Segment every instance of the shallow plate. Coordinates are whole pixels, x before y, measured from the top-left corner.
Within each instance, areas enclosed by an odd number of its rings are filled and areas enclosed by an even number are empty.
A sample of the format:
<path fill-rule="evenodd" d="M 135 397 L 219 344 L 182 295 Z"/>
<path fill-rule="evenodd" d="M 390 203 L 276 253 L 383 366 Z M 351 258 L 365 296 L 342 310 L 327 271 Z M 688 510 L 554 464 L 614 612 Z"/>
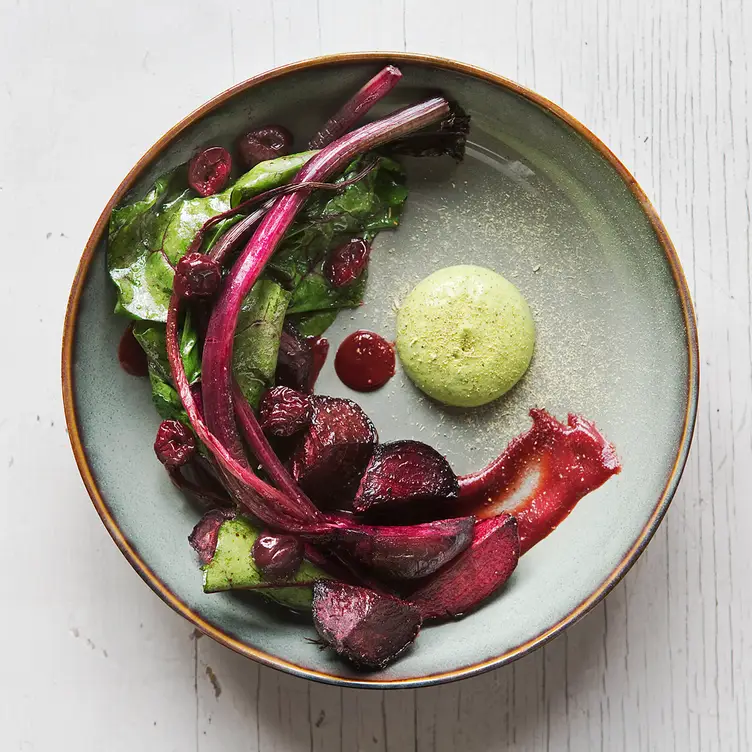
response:
<path fill-rule="evenodd" d="M 299 675 L 340 684 L 400 687 L 439 683 L 507 663 L 545 642 L 587 612 L 626 572 L 654 533 L 676 488 L 691 440 L 697 396 L 697 340 L 691 303 L 678 259 L 655 212 L 629 173 L 593 135 L 559 108 L 531 92 L 487 72 L 445 60 L 408 55 L 355 54 L 321 59 L 281 68 L 234 87 L 195 112 L 170 131 L 135 166 L 105 208 L 86 247 L 70 296 L 63 351 L 63 388 L 71 440 L 85 484 L 109 532 L 136 570 L 166 602 L 216 640 L 252 658 Z M 142 193 L 157 175 L 189 158 L 198 146 L 229 141 L 253 123 L 280 122 L 291 128 L 301 146 L 346 96 L 388 61 L 398 63 L 405 77 L 383 110 L 413 101 L 438 88 L 472 114 L 471 144 L 464 164 L 417 159 L 408 163 L 410 195 L 402 228 L 379 236 L 373 254 L 366 305 L 341 315 L 328 334 L 334 348 L 345 334 L 363 326 L 393 337 L 396 305 L 414 284 L 433 270 L 460 262 L 492 267 L 517 284 L 531 304 L 539 334 L 531 371 L 511 393 L 487 408 L 463 412 L 440 409 L 415 390 L 401 372 L 381 391 L 356 397 L 385 439 L 420 438 L 444 452 L 459 473 L 477 469 L 499 453 L 509 439 L 529 426 L 528 408 L 540 405 L 562 418 L 571 410 L 594 420 L 619 451 L 624 471 L 586 498 L 550 537 L 526 554 L 505 590 L 480 610 L 457 622 L 425 629 L 413 650 L 385 671 L 364 677 L 308 642 L 311 625 L 292 620 L 249 597 L 203 594 L 196 560 L 185 540 L 198 515 L 168 481 L 151 448 L 158 421 L 147 385 L 120 370 L 115 350 L 125 322 L 112 314 L 114 294 L 106 276 L 104 238 L 109 211 L 127 192 Z M 318 386 L 321 393 L 349 394 L 333 373 L 330 358 Z"/>

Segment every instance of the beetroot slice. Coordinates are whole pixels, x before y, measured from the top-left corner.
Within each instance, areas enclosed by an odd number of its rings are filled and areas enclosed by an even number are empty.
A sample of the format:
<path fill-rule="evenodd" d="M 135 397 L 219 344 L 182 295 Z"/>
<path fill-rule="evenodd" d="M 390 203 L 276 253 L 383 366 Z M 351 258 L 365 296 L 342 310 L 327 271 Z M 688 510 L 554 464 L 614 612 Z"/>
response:
<path fill-rule="evenodd" d="M 469 548 L 411 593 L 407 599 L 419 609 L 423 619 L 445 619 L 459 616 L 473 609 L 505 583 L 517 566 L 520 553 L 520 542 L 516 518 L 503 514 L 497 517 L 481 521 L 476 524 L 472 543 Z"/>
<path fill-rule="evenodd" d="M 321 509 L 332 509 L 350 501 L 377 442 L 377 433 L 369 418 L 355 402 L 344 398 L 313 396 L 312 401 L 311 423 L 303 436 L 301 444 L 293 454 L 291 464 L 293 476 L 303 489 Z"/>
<path fill-rule="evenodd" d="M 329 347 L 326 339 L 322 337 L 303 337 L 292 325 L 286 325 L 281 336 L 275 379 L 277 385 L 285 386 L 306 393 L 312 392 L 317 378 L 327 356 Z"/>
<path fill-rule="evenodd" d="M 378 445 L 375 449 L 360 483 L 353 505 L 355 511 L 361 513 L 382 513 L 401 509 L 415 511 L 417 507 L 446 500 L 456 500 L 459 495 L 459 486 L 457 478 L 446 459 L 429 445 L 414 440 L 403 440 Z"/>
<path fill-rule="evenodd" d="M 321 638 L 339 655 L 350 661 L 358 668 L 375 670 L 383 668 L 401 654 L 415 639 L 420 631 L 421 615 L 415 607 L 398 599 L 363 588 L 329 580 L 319 580 L 314 584 L 313 613 L 314 625 Z"/>
<path fill-rule="evenodd" d="M 208 512 L 199 520 L 188 537 L 189 542 L 196 552 L 202 565 L 208 564 L 212 559 L 216 550 L 219 529 L 226 520 L 231 519 L 235 516 L 235 511 L 226 509 L 215 509 Z"/>
<path fill-rule="evenodd" d="M 408 526 L 363 526 L 339 533 L 338 548 L 376 574 L 392 579 L 412 579 L 429 576 L 467 549 L 473 539 L 474 517 L 465 517 Z"/>

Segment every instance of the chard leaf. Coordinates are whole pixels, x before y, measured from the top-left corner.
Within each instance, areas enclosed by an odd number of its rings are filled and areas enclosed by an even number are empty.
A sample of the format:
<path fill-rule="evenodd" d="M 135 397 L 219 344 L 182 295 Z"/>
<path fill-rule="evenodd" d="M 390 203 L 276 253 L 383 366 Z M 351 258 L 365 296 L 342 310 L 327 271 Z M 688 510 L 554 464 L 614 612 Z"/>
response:
<path fill-rule="evenodd" d="M 219 529 L 216 549 L 211 562 L 204 566 L 204 592 L 211 593 L 235 589 L 251 588 L 264 583 L 266 579 L 256 566 L 251 554 L 252 548 L 259 532 L 246 517 L 239 517 L 223 522 Z M 289 608 L 300 610 L 310 609 L 312 598 L 312 586 L 308 586 L 264 589 L 258 590 L 260 594 Z M 326 573 L 305 559 L 299 569 L 290 579 L 294 582 L 306 582 L 329 577 Z"/>
<path fill-rule="evenodd" d="M 297 314 L 291 314 L 287 317 L 290 322 L 302 336 L 321 336 L 336 319 L 338 312 L 335 308 L 331 310 L 317 311 L 311 313 Z"/>
<path fill-rule="evenodd" d="M 273 280 L 261 278 L 255 284 L 243 302 L 234 339 L 233 354 L 233 371 L 239 386 L 246 399 L 253 407 L 257 407 L 263 391 L 273 384 L 280 339 L 285 316 L 290 298 L 290 293 Z"/>
<path fill-rule="evenodd" d="M 174 278 L 174 266 L 185 253 L 196 234 L 205 221 L 229 209 L 233 198 L 238 202 L 264 191 L 287 183 L 315 152 L 305 152 L 268 161 L 257 165 L 222 193 L 207 197 L 198 197 L 188 188 L 185 167 L 178 168 L 159 178 L 144 198 L 117 208 L 111 214 L 108 241 L 107 261 L 109 273 L 117 289 L 118 296 L 116 311 L 138 320 L 165 322 Z M 208 250 L 221 234 L 241 218 L 236 216 L 219 223 L 204 241 L 203 250 Z"/>
<path fill-rule="evenodd" d="M 133 334 L 146 354 L 150 372 L 154 372 L 164 383 L 172 384 L 171 372 L 166 350 L 166 328 L 164 324 L 158 322 L 140 321 L 133 324 Z M 180 345 L 182 358 L 189 383 L 193 384 L 200 378 L 201 368 L 201 356 L 199 351 L 197 334 L 192 326 L 189 313 L 187 313 L 181 330 Z"/>

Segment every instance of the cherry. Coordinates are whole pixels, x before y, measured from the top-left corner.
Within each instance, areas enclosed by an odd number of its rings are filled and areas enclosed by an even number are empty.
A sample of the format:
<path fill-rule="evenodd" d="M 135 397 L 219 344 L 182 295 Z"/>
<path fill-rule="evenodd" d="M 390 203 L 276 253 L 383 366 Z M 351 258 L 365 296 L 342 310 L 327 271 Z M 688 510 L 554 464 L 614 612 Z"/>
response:
<path fill-rule="evenodd" d="M 291 133 L 284 127 L 277 125 L 268 125 L 249 132 L 240 138 L 237 145 L 242 160 L 248 169 L 260 162 L 270 160 L 289 153 L 293 138 Z"/>
<path fill-rule="evenodd" d="M 219 266 L 214 260 L 202 253 L 192 252 L 182 257 L 176 266 L 173 287 L 179 297 L 189 299 L 210 297 L 216 293 L 221 282 L 221 271 Z"/>
<path fill-rule="evenodd" d="M 187 463 L 194 455 L 196 451 L 196 441 L 191 431 L 182 423 L 176 420 L 164 420 L 159 427 L 154 445 L 154 450 L 160 462 L 169 468 L 179 467 Z"/>
<path fill-rule="evenodd" d="M 229 180 L 232 167 L 232 159 L 230 154 L 224 147 L 208 147 L 194 156 L 189 163 L 188 172 L 188 183 L 200 196 L 205 197 L 220 192 L 225 186 Z"/>
<path fill-rule="evenodd" d="M 299 568 L 302 562 L 304 552 L 302 543 L 292 535 L 277 535 L 269 533 L 262 533 L 257 538 L 252 549 L 252 556 L 256 565 L 263 575 L 271 578 L 276 577 L 284 578 L 293 575 Z"/>

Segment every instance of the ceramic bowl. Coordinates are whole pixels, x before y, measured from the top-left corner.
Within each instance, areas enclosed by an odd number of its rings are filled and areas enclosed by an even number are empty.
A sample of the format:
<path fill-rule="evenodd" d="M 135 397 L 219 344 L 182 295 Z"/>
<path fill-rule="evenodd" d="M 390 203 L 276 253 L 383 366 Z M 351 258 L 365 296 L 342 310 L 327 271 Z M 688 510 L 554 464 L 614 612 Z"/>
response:
<path fill-rule="evenodd" d="M 624 575 L 653 535 L 675 491 L 690 445 L 698 391 L 698 355 L 695 323 L 686 281 L 668 235 L 644 193 L 621 163 L 592 133 L 556 105 L 500 76 L 448 60 L 405 54 L 349 54 L 313 60 L 280 68 L 237 85 L 195 111 L 162 137 L 129 173 L 103 211 L 86 246 L 70 295 L 63 347 L 63 388 L 70 438 L 84 482 L 107 529 L 130 563 L 161 598 L 206 634 L 248 657 L 300 676 L 343 685 L 397 687 L 437 684 L 506 664 L 545 643 L 590 610 Z M 529 425 L 528 408 L 542 406 L 562 419 L 570 411 L 591 418 L 616 446 L 624 471 L 584 499 L 554 533 L 525 556 L 503 592 L 465 619 L 425 629 L 411 651 L 381 673 L 362 675 L 303 638 L 313 634 L 309 622 L 290 619 L 252 596 L 204 595 L 197 563 L 185 540 L 198 514 L 172 486 L 151 449 L 158 421 L 146 383 L 127 375 L 119 367 L 115 350 L 125 322 L 113 314 L 114 294 L 105 272 L 106 225 L 111 208 L 127 194 L 140 195 L 160 173 L 187 160 L 199 146 L 230 140 L 253 124 L 280 122 L 292 129 L 301 146 L 349 94 L 388 61 L 399 65 L 405 77 L 381 109 L 399 107 L 437 89 L 459 102 L 472 116 L 471 142 L 464 163 L 423 159 L 408 163 L 409 199 L 403 226 L 394 233 L 382 233 L 375 245 L 365 306 L 342 314 L 327 335 L 334 348 L 348 332 L 365 327 L 393 337 L 396 303 L 430 271 L 460 262 L 494 268 L 517 285 L 532 305 L 538 333 L 536 353 L 528 374 L 512 392 L 483 410 L 444 410 L 417 392 L 401 372 L 381 390 L 355 398 L 375 421 L 382 440 L 421 438 L 446 455 L 458 473 L 480 468 Z M 348 390 L 335 378 L 330 358 L 317 388 L 322 393 L 348 395 Z"/>

